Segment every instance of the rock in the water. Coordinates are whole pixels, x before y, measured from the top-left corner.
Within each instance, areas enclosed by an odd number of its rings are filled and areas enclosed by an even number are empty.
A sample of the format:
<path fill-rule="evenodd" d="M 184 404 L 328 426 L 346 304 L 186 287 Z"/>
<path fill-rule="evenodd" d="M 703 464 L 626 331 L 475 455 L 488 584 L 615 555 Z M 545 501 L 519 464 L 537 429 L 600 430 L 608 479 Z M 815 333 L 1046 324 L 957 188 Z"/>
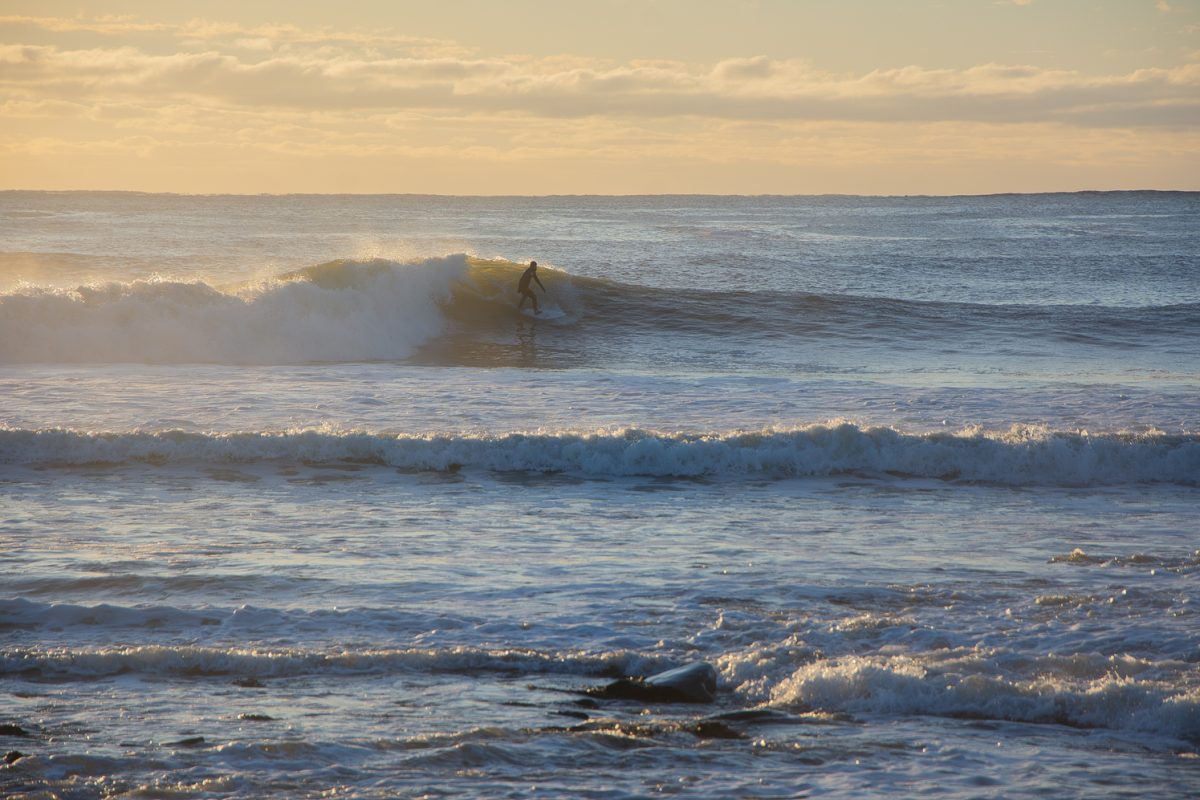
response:
<path fill-rule="evenodd" d="M 202 745 L 206 742 L 204 736 L 193 736 L 170 743 L 170 746 L 194 747 Z"/>
<path fill-rule="evenodd" d="M 566 731 L 574 733 L 607 733 L 628 737 L 649 738 L 677 733 L 689 733 L 701 739 L 746 739 L 745 735 L 719 722 L 711 720 L 687 721 L 678 721 L 624 722 L 607 719 L 585 722 L 565 729 L 559 728 L 547 728 L 541 730 L 550 731 Z"/>
<path fill-rule="evenodd" d="M 714 666 L 705 662 L 698 662 L 651 676 L 644 681 L 647 685 L 660 689 L 671 689 L 687 697 L 689 702 L 706 703 L 711 702 L 716 698 L 718 673 Z"/>
<path fill-rule="evenodd" d="M 572 718 L 586 721 L 590 719 L 590 715 L 584 712 L 563 709 L 565 710 L 557 710 L 550 713 L 555 715 Z"/>
<path fill-rule="evenodd" d="M 30 734 L 18 725 L 12 724 L 0 724 L 0 736 L 7 736 L 28 738 Z"/>
<path fill-rule="evenodd" d="M 11 765 L 20 759 L 25 757 L 26 754 L 13 750 L 6 753 L 3 760 L 6 765 Z"/>
<path fill-rule="evenodd" d="M 717 670 L 707 662 L 697 662 L 645 678 L 624 678 L 604 686 L 589 690 L 588 695 L 609 699 L 625 699 L 651 703 L 710 703 L 715 699 L 717 686 Z"/>
<path fill-rule="evenodd" d="M 701 720 L 685 729 L 699 738 L 706 739 L 743 739 L 748 738 L 743 734 L 719 721 L 713 720 Z"/>

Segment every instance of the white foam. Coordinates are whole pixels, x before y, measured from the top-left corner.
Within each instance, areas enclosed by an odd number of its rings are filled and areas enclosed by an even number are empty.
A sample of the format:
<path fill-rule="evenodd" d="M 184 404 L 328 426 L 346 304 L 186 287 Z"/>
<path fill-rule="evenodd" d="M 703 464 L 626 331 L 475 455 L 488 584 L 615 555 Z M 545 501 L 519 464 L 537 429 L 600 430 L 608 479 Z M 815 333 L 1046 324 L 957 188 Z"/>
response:
<path fill-rule="evenodd" d="M 1007 431 L 965 431 L 954 434 L 908 434 L 893 429 L 845 423 L 748 432 L 701 434 L 665 433 L 632 429 L 612 431 L 490 434 L 392 435 L 312 429 L 283 432 L 212 433 L 164 432 L 95 433 L 66 430 L 0 429 L 0 463 L 35 465 L 143 462 L 157 464 L 286 462 L 325 464 L 351 462 L 421 470 L 475 468 L 498 471 L 564 472 L 589 476 L 743 476 L 810 477 L 851 473 L 986 482 L 1010 485 L 1084 485 L 1160 482 L 1194 485 L 1200 481 L 1200 437 L 1144 433 L 1095 435 L 1016 426 Z"/>
<path fill-rule="evenodd" d="M 455 255 L 404 264 L 379 260 L 364 262 L 345 261 L 322 266 L 318 281 L 304 272 L 235 289 L 222 289 L 200 281 L 186 282 L 158 279 L 84 286 L 69 290 L 27 287 L 0 296 L 0 363 L 54 363 L 109 362 L 273 364 L 405 358 L 425 340 L 441 332 L 444 320 L 437 304 L 448 297 L 452 283 L 467 273 L 467 256 Z"/>
<path fill-rule="evenodd" d="M 770 704 L 830 712 L 954 716 L 1144 731 L 1184 739 L 1200 738 L 1200 688 L 1181 686 L 1179 682 L 1143 678 L 1140 673 L 1153 671 L 1148 663 L 1135 664 L 1119 657 L 1104 660 L 1110 670 L 1068 670 L 1042 670 L 1037 662 L 1014 674 L 989 652 L 931 656 L 857 657 L 816 661 L 801 667 L 771 690 Z M 1187 666 L 1158 664 L 1161 669 Z"/>

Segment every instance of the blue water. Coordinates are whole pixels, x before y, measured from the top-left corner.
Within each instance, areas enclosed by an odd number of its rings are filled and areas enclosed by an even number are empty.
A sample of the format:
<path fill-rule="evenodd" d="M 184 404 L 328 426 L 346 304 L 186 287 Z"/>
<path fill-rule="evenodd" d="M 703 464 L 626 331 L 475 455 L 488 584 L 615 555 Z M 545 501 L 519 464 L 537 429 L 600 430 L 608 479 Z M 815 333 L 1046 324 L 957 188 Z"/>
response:
<path fill-rule="evenodd" d="M 1200 700 L 1196 512 L 1200 488 L 1200 194 L 1126 193 L 939 198 L 224 196 L 4 192 L 0 194 L 0 717 L 0 749 L 18 753 L 0 771 L 0 794 L 37 797 L 690 796 L 1190 797 L 1200 788 Z M 716 700 L 698 705 L 594 699 L 585 690 L 702 660 L 718 670 Z M 514 281 L 535 257 L 554 319 L 518 315 Z"/>

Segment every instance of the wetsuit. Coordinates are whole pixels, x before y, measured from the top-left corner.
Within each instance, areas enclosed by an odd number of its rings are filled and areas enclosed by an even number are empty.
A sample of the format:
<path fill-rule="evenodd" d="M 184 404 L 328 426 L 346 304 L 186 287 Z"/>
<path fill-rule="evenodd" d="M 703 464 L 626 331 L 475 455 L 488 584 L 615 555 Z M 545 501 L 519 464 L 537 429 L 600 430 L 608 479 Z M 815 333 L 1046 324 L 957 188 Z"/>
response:
<path fill-rule="evenodd" d="M 517 291 L 520 294 L 533 300 L 535 309 L 537 308 L 537 301 L 530 287 L 530 280 L 536 281 L 539 286 L 545 292 L 545 288 L 535 274 L 536 268 L 532 266 L 526 269 L 519 280 Z"/>

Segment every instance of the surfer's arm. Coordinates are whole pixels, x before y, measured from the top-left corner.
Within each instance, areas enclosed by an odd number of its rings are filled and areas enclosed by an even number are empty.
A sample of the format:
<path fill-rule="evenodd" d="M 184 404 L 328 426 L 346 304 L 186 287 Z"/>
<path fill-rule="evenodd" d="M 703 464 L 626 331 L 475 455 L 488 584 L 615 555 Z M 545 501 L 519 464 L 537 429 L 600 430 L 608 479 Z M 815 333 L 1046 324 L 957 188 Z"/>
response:
<path fill-rule="evenodd" d="M 536 281 L 541 288 L 544 293 L 546 290 L 544 286 L 536 275 L 535 275 L 533 276 L 532 276 L 534 281 Z"/>

